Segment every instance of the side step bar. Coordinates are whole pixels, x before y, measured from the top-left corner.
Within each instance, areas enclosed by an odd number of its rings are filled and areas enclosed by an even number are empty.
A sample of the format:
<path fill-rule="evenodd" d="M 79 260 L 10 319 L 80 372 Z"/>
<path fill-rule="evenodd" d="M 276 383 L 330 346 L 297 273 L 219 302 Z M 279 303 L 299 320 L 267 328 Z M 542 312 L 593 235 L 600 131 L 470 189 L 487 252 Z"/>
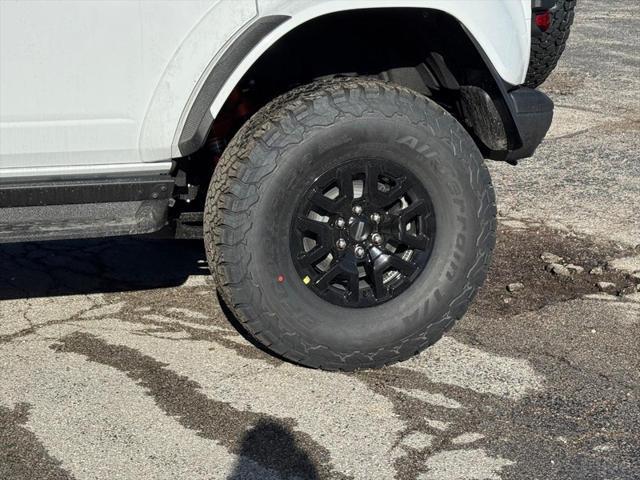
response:
<path fill-rule="evenodd" d="M 173 177 L 158 176 L 100 179 L 81 179 L 68 181 L 0 184 L 0 243 L 29 241 L 100 237 L 151 233 L 159 230 L 167 224 L 167 216 L 174 185 Z"/>

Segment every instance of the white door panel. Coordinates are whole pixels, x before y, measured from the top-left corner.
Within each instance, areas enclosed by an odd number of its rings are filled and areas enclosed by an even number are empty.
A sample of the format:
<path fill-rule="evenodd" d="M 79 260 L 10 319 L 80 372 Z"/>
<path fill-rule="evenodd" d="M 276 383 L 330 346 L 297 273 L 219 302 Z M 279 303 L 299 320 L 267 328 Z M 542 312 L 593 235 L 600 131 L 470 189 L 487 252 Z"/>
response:
<path fill-rule="evenodd" d="M 180 1 L 146 0 L 85 0 L 23 1 L 0 0 L 0 173 L 10 168 L 134 164 L 141 161 L 140 141 L 143 122 L 159 84 L 179 47 L 204 17 L 220 3 L 228 4 L 234 0 L 184 0 Z M 230 13 L 231 17 L 219 23 L 220 30 L 229 30 L 227 38 L 256 13 L 255 0 L 238 0 L 244 7 Z M 203 71 L 191 71 L 191 85 L 172 85 L 177 89 L 185 89 L 187 99 Z M 212 38 L 207 50 L 216 53 L 226 40 L 224 34 Z M 152 160 L 167 160 L 170 154 L 170 138 L 165 157 Z M 186 102 L 182 106 L 173 105 L 179 116 Z M 176 124 L 169 126 L 173 134 Z"/>

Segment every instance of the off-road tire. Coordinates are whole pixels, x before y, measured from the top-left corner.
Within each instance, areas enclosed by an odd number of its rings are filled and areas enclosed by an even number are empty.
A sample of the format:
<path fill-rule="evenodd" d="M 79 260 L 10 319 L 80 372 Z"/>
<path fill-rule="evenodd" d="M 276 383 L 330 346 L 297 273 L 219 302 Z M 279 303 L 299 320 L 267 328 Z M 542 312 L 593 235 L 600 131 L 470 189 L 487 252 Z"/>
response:
<path fill-rule="evenodd" d="M 565 48 L 570 33 L 570 29 L 574 19 L 576 2 L 578 0 L 558 0 L 556 7 L 551 11 L 552 19 L 550 27 L 540 35 L 532 37 L 529 68 L 526 76 L 525 85 L 532 88 L 536 88 L 544 82 L 555 68 Z"/>
<path fill-rule="evenodd" d="M 208 261 L 220 295 L 247 334 L 276 355 L 309 367 L 338 370 L 378 367 L 407 359 L 437 341 L 464 313 L 484 280 L 495 240 L 495 198 L 489 174 L 478 149 L 461 125 L 438 105 L 413 91 L 377 80 L 342 78 L 316 82 L 285 94 L 264 107 L 244 125 L 227 147 L 214 173 L 208 193 L 204 218 L 204 235 Z M 293 266 L 289 245 L 290 226 L 302 187 L 311 183 L 327 162 L 340 162 L 335 151 L 370 148 L 384 156 L 389 154 L 419 174 L 432 198 L 437 220 L 435 245 L 427 266 L 409 288 L 385 303 L 368 308 L 348 308 L 324 301 L 304 283 Z"/>

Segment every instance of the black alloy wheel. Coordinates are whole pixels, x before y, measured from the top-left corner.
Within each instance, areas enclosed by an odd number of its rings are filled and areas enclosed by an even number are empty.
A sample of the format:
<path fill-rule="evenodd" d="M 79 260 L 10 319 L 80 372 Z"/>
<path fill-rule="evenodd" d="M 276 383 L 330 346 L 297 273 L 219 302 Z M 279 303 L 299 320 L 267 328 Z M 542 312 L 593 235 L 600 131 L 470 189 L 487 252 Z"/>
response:
<path fill-rule="evenodd" d="M 320 297 L 334 304 L 349 307 L 369 307 L 385 302 L 397 296 L 410 286 L 423 270 L 431 255 L 436 226 L 432 203 L 427 191 L 409 170 L 399 165 L 371 158 L 362 158 L 329 170 L 314 182 L 292 223 L 291 248 L 294 263 L 303 281 Z"/>

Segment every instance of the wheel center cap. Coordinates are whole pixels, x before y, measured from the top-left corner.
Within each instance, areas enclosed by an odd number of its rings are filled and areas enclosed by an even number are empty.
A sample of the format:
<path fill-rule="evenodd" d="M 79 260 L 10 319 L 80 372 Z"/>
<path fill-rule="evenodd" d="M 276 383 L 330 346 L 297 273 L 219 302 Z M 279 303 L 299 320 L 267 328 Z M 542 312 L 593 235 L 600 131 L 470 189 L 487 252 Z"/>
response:
<path fill-rule="evenodd" d="M 349 231 L 351 238 L 357 241 L 362 241 L 369 237 L 372 232 L 372 227 L 369 222 L 362 218 L 356 218 L 354 222 L 349 226 Z"/>

